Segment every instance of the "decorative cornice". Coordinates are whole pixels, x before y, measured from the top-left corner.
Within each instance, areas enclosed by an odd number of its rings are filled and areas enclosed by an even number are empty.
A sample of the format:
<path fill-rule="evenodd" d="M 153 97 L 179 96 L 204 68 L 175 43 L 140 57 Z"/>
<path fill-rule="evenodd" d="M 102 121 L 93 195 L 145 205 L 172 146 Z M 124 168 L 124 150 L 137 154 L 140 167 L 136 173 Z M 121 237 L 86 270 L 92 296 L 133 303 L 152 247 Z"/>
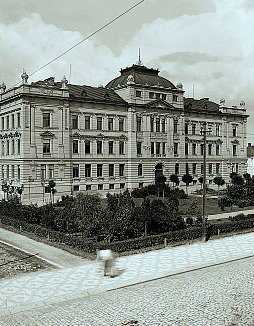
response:
<path fill-rule="evenodd" d="M 46 138 L 54 138 L 55 136 L 53 133 L 47 130 L 47 131 L 44 132 L 40 134 L 41 137 Z"/>

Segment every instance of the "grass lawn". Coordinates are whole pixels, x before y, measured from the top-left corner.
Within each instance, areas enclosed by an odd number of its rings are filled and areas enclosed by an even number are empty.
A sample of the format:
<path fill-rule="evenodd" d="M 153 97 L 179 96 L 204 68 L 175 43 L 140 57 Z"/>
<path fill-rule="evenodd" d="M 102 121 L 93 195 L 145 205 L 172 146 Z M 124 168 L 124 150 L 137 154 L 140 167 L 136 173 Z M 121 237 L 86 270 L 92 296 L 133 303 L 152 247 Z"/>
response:
<path fill-rule="evenodd" d="M 0 243 L 0 278 L 14 277 L 19 275 L 23 273 L 32 272 L 36 272 L 34 271 L 49 269 L 53 268 L 51 265 L 35 257 L 29 257 L 29 255 L 23 252 L 8 246 L 4 244 Z"/>
<path fill-rule="evenodd" d="M 239 214 L 240 213 L 245 210 L 254 209 L 254 206 L 250 206 L 242 208 L 240 208 L 237 206 L 229 207 L 225 207 L 224 211 L 222 211 L 218 205 L 218 198 L 211 198 L 207 197 L 206 200 L 206 214 L 209 215 L 225 213 L 230 212 L 239 211 Z M 187 212 L 190 207 L 190 203 L 195 199 L 198 201 L 198 205 L 197 209 L 202 213 L 202 197 L 191 196 L 190 195 L 188 199 L 179 199 L 179 210 L 183 217 L 184 216 L 191 215 L 187 213 Z"/>

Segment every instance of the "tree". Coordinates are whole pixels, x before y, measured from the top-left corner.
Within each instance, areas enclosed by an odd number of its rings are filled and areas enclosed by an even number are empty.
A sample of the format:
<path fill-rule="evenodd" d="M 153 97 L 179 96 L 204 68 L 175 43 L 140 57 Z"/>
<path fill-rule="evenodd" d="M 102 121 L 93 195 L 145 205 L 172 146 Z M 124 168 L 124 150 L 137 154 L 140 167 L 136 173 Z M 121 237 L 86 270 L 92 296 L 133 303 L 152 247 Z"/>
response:
<path fill-rule="evenodd" d="M 56 184 L 54 180 L 50 180 L 47 187 L 48 187 L 50 194 L 50 201 L 52 204 L 53 206 L 54 200 L 54 194 L 56 193 L 56 189 L 55 188 Z M 53 196 L 53 202 L 52 199 L 52 194 Z"/>
<path fill-rule="evenodd" d="M 179 179 L 177 175 L 176 174 L 172 174 L 170 177 L 170 180 L 173 184 L 173 188 L 174 186 L 174 185 L 178 185 L 179 183 Z"/>
<path fill-rule="evenodd" d="M 200 176 L 198 180 L 201 185 L 201 189 L 202 189 L 203 183 L 203 176 Z"/>
<path fill-rule="evenodd" d="M 187 188 L 192 181 L 193 181 L 193 177 L 191 175 L 187 174 L 185 174 L 184 176 L 183 174 L 182 180 L 186 185 L 186 194 L 187 192 Z"/>
<path fill-rule="evenodd" d="M 239 185 L 240 186 L 244 184 L 244 180 L 243 177 L 242 177 L 239 175 L 234 175 L 236 176 L 232 177 L 232 179 L 231 179 L 233 184 L 235 185 Z"/>
<path fill-rule="evenodd" d="M 17 192 L 20 196 L 20 203 L 21 201 L 21 197 L 24 189 L 24 185 L 23 184 L 19 187 L 17 187 Z"/>
<path fill-rule="evenodd" d="M 218 190 L 219 192 L 219 187 L 224 185 L 225 184 L 225 180 L 221 177 L 220 176 L 216 176 L 213 180 L 213 181 L 217 186 L 218 184 Z"/>
<path fill-rule="evenodd" d="M 100 197 L 96 194 L 90 194 L 78 192 L 74 198 L 72 206 L 72 215 L 77 216 L 77 222 L 80 227 L 81 232 L 83 237 L 84 235 L 89 236 L 94 235 L 93 232 L 96 228 L 99 220 L 102 208 L 101 201 Z"/>
<path fill-rule="evenodd" d="M 245 180 L 246 184 L 249 184 L 251 179 L 251 177 L 249 173 L 245 173 L 244 175 L 243 173 L 243 177 Z"/>
<path fill-rule="evenodd" d="M 158 189 L 158 196 L 162 190 L 163 195 L 161 196 L 164 198 L 165 183 L 167 179 L 164 175 L 160 175 L 156 177 L 155 182 L 156 185 Z"/>

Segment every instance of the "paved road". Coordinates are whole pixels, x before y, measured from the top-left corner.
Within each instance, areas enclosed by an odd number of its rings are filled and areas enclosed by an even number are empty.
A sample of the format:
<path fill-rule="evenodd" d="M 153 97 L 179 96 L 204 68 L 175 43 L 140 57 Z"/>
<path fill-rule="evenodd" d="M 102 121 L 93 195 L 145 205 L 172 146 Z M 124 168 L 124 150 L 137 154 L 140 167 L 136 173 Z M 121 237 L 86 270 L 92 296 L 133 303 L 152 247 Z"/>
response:
<path fill-rule="evenodd" d="M 0 320 L 0 326 L 68 326 L 121 326 L 132 320 L 138 320 L 138 326 L 231 326 L 254 326 L 254 258 L 248 258 L 243 260 L 206 268 L 190 272 L 116 290 L 98 295 L 72 300 L 6 316 L 2 316 Z"/>
<path fill-rule="evenodd" d="M 31 254 L 38 254 L 37 257 L 45 260 L 51 264 L 55 266 L 60 268 L 78 266 L 83 265 L 90 262 L 90 261 L 74 255 L 62 250 L 31 239 L 19 234 L 0 228 L 0 241 L 7 244 Z"/>

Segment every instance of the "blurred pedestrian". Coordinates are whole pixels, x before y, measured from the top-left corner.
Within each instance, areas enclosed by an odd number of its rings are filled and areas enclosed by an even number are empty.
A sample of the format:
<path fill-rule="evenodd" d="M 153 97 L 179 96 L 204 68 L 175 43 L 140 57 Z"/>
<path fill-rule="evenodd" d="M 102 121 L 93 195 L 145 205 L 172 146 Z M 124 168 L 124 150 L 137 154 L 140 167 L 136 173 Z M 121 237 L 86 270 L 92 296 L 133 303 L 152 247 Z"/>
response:
<path fill-rule="evenodd" d="M 99 250 L 97 253 L 97 260 L 102 261 L 103 261 L 104 265 L 104 276 L 108 276 L 113 277 L 117 276 L 117 274 L 115 266 L 115 254 L 110 249 L 106 249 L 104 250 Z"/>

